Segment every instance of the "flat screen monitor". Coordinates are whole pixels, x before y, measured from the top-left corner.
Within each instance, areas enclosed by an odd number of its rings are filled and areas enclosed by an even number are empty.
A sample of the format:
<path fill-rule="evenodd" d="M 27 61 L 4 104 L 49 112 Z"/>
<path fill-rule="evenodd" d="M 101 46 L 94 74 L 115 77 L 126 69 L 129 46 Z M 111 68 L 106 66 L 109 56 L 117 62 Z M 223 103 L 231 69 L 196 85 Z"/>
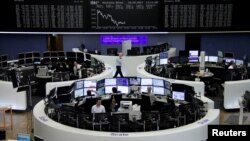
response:
<path fill-rule="evenodd" d="M 159 56 L 160 59 L 167 59 L 168 57 L 168 53 L 166 52 L 161 52 Z"/>
<path fill-rule="evenodd" d="M 117 78 L 117 85 L 120 86 L 128 86 L 128 78 Z"/>
<path fill-rule="evenodd" d="M 51 52 L 50 55 L 50 57 L 58 57 L 58 56 L 57 52 Z"/>
<path fill-rule="evenodd" d="M 147 85 L 145 86 L 150 86 L 148 85 L 152 86 L 152 82 L 153 82 L 151 78 L 142 78 L 141 81 L 141 85 L 143 86 Z"/>
<path fill-rule="evenodd" d="M 160 79 L 153 79 L 153 86 L 165 87 L 164 86 L 164 81 Z"/>
<path fill-rule="evenodd" d="M 40 53 L 38 52 L 34 52 L 33 55 L 33 57 L 40 57 Z"/>
<path fill-rule="evenodd" d="M 197 50 L 190 50 L 189 53 L 189 57 L 198 57 L 199 55 L 199 51 Z"/>
<path fill-rule="evenodd" d="M 34 135 L 34 141 L 44 141 L 44 139 L 36 135 Z"/>
<path fill-rule="evenodd" d="M 84 96 L 84 90 L 82 89 L 78 89 L 74 91 L 74 98 L 75 98 L 79 97 Z"/>
<path fill-rule="evenodd" d="M 43 55 L 43 57 L 50 57 L 50 52 L 44 52 Z"/>
<path fill-rule="evenodd" d="M 68 58 L 76 58 L 76 53 L 74 52 L 68 52 L 66 53 L 67 57 Z"/>
<path fill-rule="evenodd" d="M 224 54 L 224 58 L 234 58 L 234 54 L 231 52 L 225 52 Z"/>
<path fill-rule="evenodd" d="M 127 86 L 117 86 L 117 90 L 121 93 L 124 94 L 128 94 L 129 92 L 129 87 Z"/>
<path fill-rule="evenodd" d="M 140 91 L 142 93 L 147 93 L 148 91 L 147 90 L 147 86 L 141 86 Z"/>
<path fill-rule="evenodd" d="M 84 88 L 83 95 L 86 96 L 87 96 L 87 91 L 90 90 L 92 95 L 95 95 L 96 93 L 92 91 L 96 91 L 96 88 Z"/>
<path fill-rule="evenodd" d="M 105 89 L 105 94 L 108 94 L 113 93 L 112 88 L 117 86 L 106 86 Z"/>
<path fill-rule="evenodd" d="M 91 60 L 91 55 L 89 54 L 85 54 L 86 60 Z"/>
<path fill-rule="evenodd" d="M 79 58 L 83 60 L 84 60 L 84 54 L 79 52 L 76 53 L 77 57 L 78 58 Z"/>
<path fill-rule="evenodd" d="M 240 60 L 236 59 L 235 61 L 236 65 L 238 65 L 243 64 L 243 60 Z"/>
<path fill-rule="evenodd" d="M 69 92 L 69 86 L 60 86 L 62 87 L 57 87 L 57 95 L 61 95 L 66 94 Z"/>
<path fill-rule="evenodd" d="M 33 64 L 33 62 L 32 58 L 28 58 L 30 59 L 26 59 L 25 62 L 27 64 Z"/>
<path fill-rule="evenodd" d="M 164 95 L 165 93 L 164 88 L 162 87 L 153 87 L 153 94 L 158 95 Z"/>
<path fill-rule="evenodd" d="M 84 81 L 82 80 L 80 81 L 76 81 L 75 84 L 75 89 L 82 89 L 84 86 Z"/>
<path fill-rule="evenodd" d="M 97 88 L 105 87 L 104 86 L 105 79 L 103 79 L 98 81 L 97 82 Z"/>
<path fill-rule="evenodd" d="M 22 59 L 25 58 L 25 54 L 21 53 L 19 54 L 18 55 L 18 59 Z"/>
<path fill-rule="evenodd" d="M 18 133 L 17 136 L 17 141 L 30 141 L 31 139 L 30 134 L 26 134 Z"/>
<path fill-rule="evenodd" d="M 182 57 L 189 57 L 189 52 L 184 50 L 179 50 L 179 56 Z"/>
<path fill-rule="evenodd" d="M 65 56 L 64 52 L 58 52 L 58 56 L 61 57 L 65 57 Z"/>
<path fill-rule="evenodd" d="M 96 84 L 98 83 L 94 80 L 85 80 L 84 83 L 84 87 L 87 88 L 96 88 Z"/>
<path fill-rule="evenodd" d="M 134 77 L 130 77 L 132 78 L 129 78 L 129 85 L 132 86 L 139 86 L 141 83 L 141 78 Z"/>
<path fill-rule="evenodd" d="M 185 93 L 184 92 L 176 91 L 172 91 L 172 99 L 177 100 L 179 100 L 184 101 L 185 99 Z"/>
<path fill-rule="evenodd" d="M 28 58 L 32 58 L 33 56 L 33 54 L 31 53 L 26 53 L 25 57 Z"/>
<path fill-rule="evenodd" d="M 102 87 L 97 89 L 97 94 L 100 95 L 104 95 L 105 93 L 105 87 Z"/>
<path fill-rule="evenodd" d="M 18 64 L 21 65 L 25 64 L 25 63 L 24 59 L 20 59 L 19 61 L 18 59 Z"/>
<path fill-rule="evenodd" d="M 230 58 L 226 58 L 225 61 L 226 65 L 227 64 L 231 62 L 235 63 L 235 59 Z"/>
<path fill-rule="evenodd" d="M 166 65 L 168 63 L 168 59 L 160 59 L 160 65 Z"/>
<path fill-rule="evenodd" d="M 53 58 L 55 57 L 51 58 L 51 62 L 56 63 L 58 62 L 58 58 L 56 57 L 57 58 Z"/>
<path fill-rule="evenodd" d="M 7 62 L 2 62 L 2 67 L 5 68 L 8 66 Z"/>
<path fill-rule="evenodd" d="M 114 78 L 107 78 L 109 79 L 105 79 L 105 86 L 109 86 L 116 85 L 116 79 Z"/>
<path fill-rule="evenodd" d="M 218 57 L 216 56 L 209 56 L 209 62 L 213 63 L 217 63 L 218 61 Z"/>
<path fill-rule="evenodd" d="M 164 86 L 165 88 L 170 90 L 171 88 L 171 83 L 168 81 L 164 80 Z"/>

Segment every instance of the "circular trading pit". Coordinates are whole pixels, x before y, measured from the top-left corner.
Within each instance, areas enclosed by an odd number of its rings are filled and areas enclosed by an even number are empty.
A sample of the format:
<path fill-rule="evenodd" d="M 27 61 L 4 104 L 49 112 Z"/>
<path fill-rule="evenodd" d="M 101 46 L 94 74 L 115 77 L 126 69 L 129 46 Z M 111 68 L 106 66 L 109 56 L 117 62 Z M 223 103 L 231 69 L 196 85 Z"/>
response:
<path fill-rule="evenodd" d="M 82 80 L 74 82 L 72 85 L 63 87 L 57 87 L 51 90 L 49 95 L 45 98 L 45 112 L 49 118 L 55 121 L 68 126 L 89 130 L 115 132 L 131 132 L 154 131 L 168 129 L 183 126 L 194 122 L 204 117 L 207 111 L 205 103 L 201 101 L 199 97 L 196 96 L 192 87 L 182 84 L 172 84 L 168 81 L 161 79 L 148 78 L 130 77 L 123 78 L 108 78 L 97 81 L 95 80 Z M 93 113 L 92 105 L 95 105 L 98 100 L 101 100 L 101 104 L 105 108 L 105 112 L 97 113 Z"/>

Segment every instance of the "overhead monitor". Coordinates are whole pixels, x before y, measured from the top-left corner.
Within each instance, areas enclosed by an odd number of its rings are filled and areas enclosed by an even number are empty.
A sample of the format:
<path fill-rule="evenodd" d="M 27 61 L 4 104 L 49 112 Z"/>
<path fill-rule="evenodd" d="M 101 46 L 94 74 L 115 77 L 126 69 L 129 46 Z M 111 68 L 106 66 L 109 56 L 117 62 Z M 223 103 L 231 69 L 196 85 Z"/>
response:
<path fill-rule="evenodd" d="M 213 63 L 217 63 L 218 61 L 218 57 L 216 56 L 209 56 L 209 62 Z"/>
<path fill-rule="evenodd" d="M 78 89 L 74 91 L 74 98 L 80 97 L 84 96 L 84 92 L 83 89 Z"/>
<path fill-rule="evenodd" d="M 145 86 L 152 86 L 152 78 L 141 78 L 141 85 L 143 86 L 147 85 Z"/>
<path fill-rule="evenodd" d="M 105 94 L 109 94 L 113 93 L 112 88 L 117 86 L 105 86 Z"/>
<path fill-rule="evenodd" d="M 96 88 L 96 84 L 97 84 L 96 80 L 84 80 L 84 87 L 87 88 Z"/>
<path fill-rule="evenodd" d="M 171 88 L 171 83 L 168 81 L 164 80 L 164 86 L 165 88 L 170 90 Z"/>
<path fill-rule="evenodd" d="M 147 93 L 148 92 L 147 87 L 149 86 L 141 86 L 140 91 L 142 93 Z"/>
<path fill-rule="evenodd" d="M 167 58 L 165 59 L 160 59 L 160 65 L 164 65 L 168 64 L 168 59 Z"/>
<path fill-rule="evenodd" d="M 129 85 L 128 82 L 128 78 L 117 78 L 117 85 L 120 86 L 128 86 Z"/>
<path fill-rule="evenodd" d="M 185 99 L 185 93 L 184 92 L 176 91 L 172 91 L 172 99 L 177 100 L 179 100 L 184 101 Z"/>
<path fill-rule="evenodd" d="M 105 87 L 102 87 L 97 89 L 97 93 L 98 95 L 102 95 L 105 94 Z"/>
<path fill-rule="evenodd" d="M 92 88 L 94 87 L 90 88 L 84 88 L 83 96 L 84 95 L 85 96 L 87 96 L 87 91 L 90 90 L 92 95 L 93 95 L 97 94 L 93 91 L 96 91 L 96 88 Z"/>
<path fill-rule="evenodd" d="M 18 133 L 17 136 L 17 141 L 30 141 L 31 139 L 30 134 L 26 134 Z"/>
<path fill-rule="evenodd" d="M 75 89 L 82 89 L 84 86 L 84 80 L 79 80 L 81 81 L 76 81 L 75 84 Z"/>
<path fill-rule="evenodd" d="M 25 54 L 24 53 L 20 53 L 19 55 L 18 53 L 18 59 L 22 59 L 25 58 Z"/>
<path fill-rule="evenodd" d="M 157 86 L 164 87 L 164 81 L 161 79 L 153 79 L 153 86 Z"/>
<path fill-rule="evenodd" d="M 141 83 L 141 78 L 134 77 L 130 77 L 129 80 L 129 85 L 132 86 L 139 86 Z"/>
<path fill-rule="evenodd" d="M 234 58 L 234 54 L 231 52 L 225 52 L 224 54 L 224 58 Z"/>
<path fill-rule="evenodd" d="M 153 87 L 153 94 L 158 95 L 164 95 L 165 93 L 164 88 L 162 87 Z"/>
<path fill-rule="evenodd" d="M 33 64 L 33 62 L 32 58 L 28 58 L 30 59 L 26 59 L 25 62 L 27 64 Z"/>
<path fill-rule="evenodd" d="M 28 58 L 32 58 L 33 56 L 33 54 L 31 53 L 26 53 L 25 57 Z"/>
<path fill-rule="evenodd" d="M 68 94 L 70 86 L 59 86 L 61 87 L 57 87 L 57 92 L 56 90 L 57 95 L 61 95 Z"/>
<path fill-rule="evenodd" d="M 235 63 L 235 59 L 231 58 L 226 58 L 225 61 L 226 65 L 227 64 L 232 62 Z"/>
<path fill-rule="evenodd" d="M 235 61 L 236 65 L 239 65 L 245 63 L 243 62 L 245 61 L 236 59 Z"/>
<path fill-rule="evenodd" d="M 129 92 L 129 87 L 127 86 L 117 86 L 117 90 L 121 93 L 124 94 L 128 94 Z"/>
<path fill-rule="evenodd" d="M 159 58 L 162 59 L 167 59 L 168 57 L 168 52 L 162 52 L 159 54 Z"/>
<path fill-rule="evenodd" d="M 104 79 L 97 81 L 97 88 L 99 88 L 104 87 L 105 79 Z"/>
<path fill-rule="evenodd" d="M 105 79 L 105 86 L 111 86 L 114 85 L 112 86 L 116 85 L 116 78 L 109 78 Z"/>
<path fill-rule="evenodd" d="M 189 62 L 198 62 L 199 60 L 199 51 L 197 50 L 190 50 L 189 53 Z"/>

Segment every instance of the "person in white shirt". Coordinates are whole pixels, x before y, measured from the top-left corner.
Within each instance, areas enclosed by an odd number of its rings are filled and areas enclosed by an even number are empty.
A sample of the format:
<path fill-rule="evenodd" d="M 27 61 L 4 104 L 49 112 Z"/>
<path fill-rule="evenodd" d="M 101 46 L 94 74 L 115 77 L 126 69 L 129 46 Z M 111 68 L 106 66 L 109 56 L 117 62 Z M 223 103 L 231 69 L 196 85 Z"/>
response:
<path fill-rule="evenodd" d="M 116 72 L 114 76 L 115 79 L 119 73 L 121 78 L 122 77 L 123 77 L 122 71 L 121 71 L 122 57 L 122 53 L 119 53 L 119 56 L 116 60 Z"/>
<path fill-rule="evenodd" d="M 73 71 L 74 69 L 74 75 L 80 77 L 78 78 L 82 78 L 81 67 L 83 66 L 77 63 L 79 62 L 75 61 L 74 64 Z"/>
<path fill-rule="evenodd" d="M 97 105 L 93 105 L 91 111 L 91 113 L 105 113 L 106 112 L 105 108 L 101 103 L 101 98 L 98 98 L 96 104 Z"/>

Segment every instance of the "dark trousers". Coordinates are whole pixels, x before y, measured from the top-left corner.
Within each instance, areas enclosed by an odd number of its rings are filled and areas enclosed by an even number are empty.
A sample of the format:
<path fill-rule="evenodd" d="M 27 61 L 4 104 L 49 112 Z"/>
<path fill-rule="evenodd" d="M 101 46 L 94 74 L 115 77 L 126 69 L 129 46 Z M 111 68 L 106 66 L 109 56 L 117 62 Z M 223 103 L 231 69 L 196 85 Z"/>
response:
<path fill-rule="evenodd" d="M 123 75 L 121 70 L 121 66 L 116 66 L 116 72 L 114 76 L 115 79 L 119 73 L 121 78 L 122 76 L 123 78 Z"/>

